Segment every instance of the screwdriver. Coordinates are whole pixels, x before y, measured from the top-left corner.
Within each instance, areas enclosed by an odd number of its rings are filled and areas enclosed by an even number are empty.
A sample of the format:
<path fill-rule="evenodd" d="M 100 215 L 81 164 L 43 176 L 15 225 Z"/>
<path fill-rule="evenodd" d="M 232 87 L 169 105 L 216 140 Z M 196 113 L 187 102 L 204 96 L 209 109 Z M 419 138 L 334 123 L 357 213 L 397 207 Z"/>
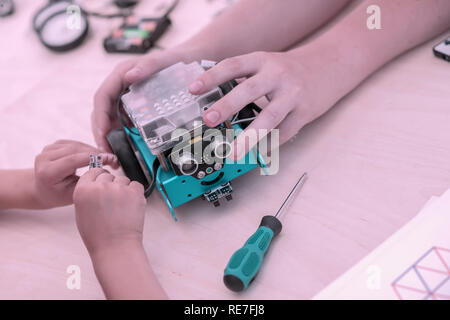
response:
<path fill-rule="evenodd" d="M 281 231 L 282 225 L 279 219 L 281 215 L 287 208 L 289 204 L 296 194 L 307 178 L 307 173 L 304 173 L 295 185 L 285 200 L 280 208 L 274 216 L 268 215 L 263 217 L 261 222 L 257 230 L 247 241 L 242 248 L 238 249 L 231 257 L 224 271 L 224 283 L 228 289 L 236 292 L 240 292 L 247 288 L 256 276 L 261 266 L 264 257 L 272 241 Z"/>

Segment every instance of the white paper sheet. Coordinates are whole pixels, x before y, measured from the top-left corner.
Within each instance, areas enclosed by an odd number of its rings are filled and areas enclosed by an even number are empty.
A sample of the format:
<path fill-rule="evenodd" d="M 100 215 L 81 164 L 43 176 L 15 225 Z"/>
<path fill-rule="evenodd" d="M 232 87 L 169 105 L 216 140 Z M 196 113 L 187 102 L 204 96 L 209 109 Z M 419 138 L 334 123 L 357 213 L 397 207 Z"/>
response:
<path fill-rule="evenodd" d="M 450 189 L 442 197 L 431 199 L 417 216 L 356 265 L 314 297 L 314 299 L 400 299 L 404 300 L 415 299 L 450 299 Z"/>

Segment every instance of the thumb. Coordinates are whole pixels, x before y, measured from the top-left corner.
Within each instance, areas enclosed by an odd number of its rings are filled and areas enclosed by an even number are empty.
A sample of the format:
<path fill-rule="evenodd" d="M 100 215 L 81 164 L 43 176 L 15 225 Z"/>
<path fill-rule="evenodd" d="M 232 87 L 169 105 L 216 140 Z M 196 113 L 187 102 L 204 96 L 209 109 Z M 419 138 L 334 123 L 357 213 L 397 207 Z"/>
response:
<path fill-rule="evenodd" d="M 119 164 L 117 156 L 111 153 L 101 153 L 100 156 L 102 157 L 102 161 L 103 165 L 108 165 L 112 167 L 113 169 L 117 169 L 119 166 Z"/>

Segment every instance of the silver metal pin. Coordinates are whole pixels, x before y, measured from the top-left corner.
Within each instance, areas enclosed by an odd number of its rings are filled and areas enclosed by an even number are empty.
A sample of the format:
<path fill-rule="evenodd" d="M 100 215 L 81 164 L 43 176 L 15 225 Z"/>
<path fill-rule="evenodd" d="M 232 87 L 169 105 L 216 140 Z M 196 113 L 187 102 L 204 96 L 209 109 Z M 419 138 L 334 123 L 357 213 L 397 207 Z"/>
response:
<path fill-rule="evenodd" d="M 284 210 L 288 207 L 289 204 L 296 194 L 299 191 L 301 186 L 303 186 L 308 176 L 309 175 L 305 172 L 300 178 L 291 191 L 286 199 L 283 203 L 279 210 L 277 212 L 275 216 L 277 218 L 279 218 Z"/>

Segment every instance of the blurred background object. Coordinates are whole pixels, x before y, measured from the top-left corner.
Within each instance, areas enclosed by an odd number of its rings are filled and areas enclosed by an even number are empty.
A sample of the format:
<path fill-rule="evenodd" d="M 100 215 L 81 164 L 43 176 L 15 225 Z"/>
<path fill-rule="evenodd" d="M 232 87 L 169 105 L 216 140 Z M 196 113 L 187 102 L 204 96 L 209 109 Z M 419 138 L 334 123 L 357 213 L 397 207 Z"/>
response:
<path fill-rule="evenodd" d="M 13 0 L 0 0 L 0 17 L 2 17 L 10 15 L 14 12 L 14 4 Z"/>

